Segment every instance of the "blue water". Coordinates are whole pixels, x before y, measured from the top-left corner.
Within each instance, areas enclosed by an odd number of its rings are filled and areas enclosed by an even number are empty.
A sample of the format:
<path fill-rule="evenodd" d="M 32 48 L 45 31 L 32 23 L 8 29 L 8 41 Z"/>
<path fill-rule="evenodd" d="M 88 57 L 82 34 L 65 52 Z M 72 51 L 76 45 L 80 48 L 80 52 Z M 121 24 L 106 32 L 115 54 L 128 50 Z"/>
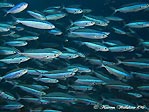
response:
<path fill-rule="evenodd" d="M 10 71 L 17 68 L 33 68 L 42 69 L 50 71 L 55 70 L 60 70 L 75 64 L 78 64 L 86 66 L 94 71 L 105 73 L 109 77 L 114 80 L 121 81 L 114 77 L 104 69 L 100 67 L 92 65 L 85 60 L 95 57 L 93 58 L 99 59 L 103 58 L 105 60 L 113 62 L 117 62 L 116 57 L 118 56 L 123 59 L 146 59 L 146 62 L 149 61 L 149 56 L 148 52 L 144 52 L 144 48 L 140 44 L 139 38 L 145 41 L 149 41 L 148 37 L 149 35 L 149 28 L 135 29 L 132 30 L 136 33 L 133 36 L 121 35 L 114 33 L 110 28 L 114 26 L 121 28 L 127 23 L 137 21 L 149 21 L 149 13 L 144 11 L 138 11 L 140 12 L 126 13 L 117 13 L 114 15 L 124 19 L 124 22 L 110 22 L 109 26 L 103 27 L 93 26 L 89 28 L 110 32 L 110 35 L 104 41 L 118 40 L 125 44 L 134 46 L 137 50 L 130 52 L 117 53 L 105 52 L 97 52 L 84 46 L 81 47 L 77 44 L 72 43 L 74 40 L 68 37 L 67 37 L 70 21 L 74 21 L 82 19 L 82 14 L 74 15 L 69 13 L 68 16 L 57 21 L 50 21 L 64 33 L 60 36 L 54 36 L 47 33 L 46 30 L 42 30 L 31 28 L 21 25 L 25 30 L 38 33 L 40 36 L 39 40 L 34 41 L 30 41 L 27 46 L 21 47 L 17 47 L 21 53 L 22 52 L 28 49 L 41 49 L 45 48 L 50 47 L 57 49 L 63 52 L 63 47 L 74 48 L 78 51 L 86 55 L 86 58 L 78 58 L 70 60 L 55 60 L 51 62 L 44 62 L 34 59 L 28 61 L 20 64 L 8 64 L 0 63 L 0 76 L 4 75 Z M 29 4 L 27 10 L 34 10 L 41 11 L 49 7 L 54 6 L 58 6 L 67 7 L 73 5 L 79 5 L 83 9 L 91 9 L 92 11 L 89 15 L 108 17 L 114 12 L 114 8 L 118 8 L 127 4 L 143 2 L 144 3 L 149 3 L 148 0 L 23 0 Z M 68 93 L 72 90 L 69 87 L 69 85 L 73 85 L 76 79 L 75 77 L 68 78 L 67 80 L 60 80 L 60 83 L 56 84 L 46 84 L 34 81 L 32 76 L 28 75 L 24 75 L 24 76 L 18 79 L 8 81 L 4 81 L 0 82 L 0 90 L 5 92 L 10 93 L 17 98 L 20 97 L 30 97 L 30 95 L 25 93 L 24 92 L 13 87 L 17 82 L 19 86 L 20 85 L 27 85 L 38 84 L 43 86 L 45 85 L 50 88 L 44 91 L 47 93 L 60 92 L 76 96 L 72 93 Z M 91 106 L 80 103 L 76 104 L 60 103 L 55 103 L 47 105 L 34 105 L 21 101 L 16 101 L 11 104 L 18 102 L 24 105 L 24 107 L 20 109 L 12 111 L 8 109 L 0 112 L 31 112 L 28 110 L 39 110 L 52 109 L 59 110 L 63 112 L 121 112 L 125 112 L 125 110 L 107 110 L 95 109 Z M 78 92 L 78 97 L 88 96 L 92 99 L 102 103 L 102 97 L 111 98 L 116 98 L 125 100 L 135 105 L 143 105 L 148 106 L 149 102 L 148 97 L 148 92 L 145 91 L 147 95 L 143 95 L 140 99 L 128 97 L 127 95 L 123 95 L 128 91 L 119 91 L 105 88 L 104 86 L 93 86 L 97 90 L 86 92 L 81 92 L 80 96 Z M 138 93 L 145 92 L 143 91 L 139 91 L 136 87 L 143 85 L 148 85 L 148 78 L 147 80 L 135 78 L 127 82 L 122 82 L 129 85 L 133 86 L 135 90 L 129 91 Z M 118 67 L 122 68 L 128 72 L 144 72 L 148 74 L 149 72 L 148 68 L 142 69 L 135 67 L 131 67 L 122 65 L 118 65 Z M 10 14 L 6 17 L 2 16 L 5 14 L 5 10 L 1 9 L 0 12 L 0 22 L 12 21 L 15 23 Z M 4 38 L 1 34 L 0 39 L 0 46 L 8 46 L 3 43 L 9 40 L 13 39 L 13 37 Z M 13 16 L 20 18 L 32 18 L 24 11 L 20 13 Z M 83 39 L 78 38 L 75 40 L 79 41 L 98 42 L 102 42 L 101 40 Z M 5 100 L 0 99 L 0 107 L 12 103 Z M 9 0 L 8 2 L 16 4 L 24 1 L 22 0 Z M 58 88 L 58 84 L 62 84 L 69 89 L 62 89 Z M 78 75 L 88 75 L 95 76 L 93 72 L 89 73 L 77 74 Z M 22 36 L 28 34 L 24 31 L 22 31 L 17 33 Z M 148 111 L 140 109 L 136 112 L 146 112 Z M 7 57 L 0 55 L 0 59 Z M 136 110 L 127 110 L 131 112 Z M 68 42 L 64 41 L 68 39 Z"/>

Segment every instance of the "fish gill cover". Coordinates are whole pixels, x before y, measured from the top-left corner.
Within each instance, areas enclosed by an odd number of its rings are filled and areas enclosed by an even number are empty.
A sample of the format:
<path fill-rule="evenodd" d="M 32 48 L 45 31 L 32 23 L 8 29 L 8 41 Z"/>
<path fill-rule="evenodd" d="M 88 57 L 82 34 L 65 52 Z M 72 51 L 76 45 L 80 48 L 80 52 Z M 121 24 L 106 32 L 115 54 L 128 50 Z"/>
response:
<path fill-rule="evenodd" d="M 0 3 L 0 81 L 0 112 L 85 112 L 119 112 L 126 111 L 130 112 L 134 111 L 141 112 L 145 112 L 149 111 L 148 107 L 149 101 L 149 52 L 149 28 L 149 0 L 66 0 L 1 0 Z"/>

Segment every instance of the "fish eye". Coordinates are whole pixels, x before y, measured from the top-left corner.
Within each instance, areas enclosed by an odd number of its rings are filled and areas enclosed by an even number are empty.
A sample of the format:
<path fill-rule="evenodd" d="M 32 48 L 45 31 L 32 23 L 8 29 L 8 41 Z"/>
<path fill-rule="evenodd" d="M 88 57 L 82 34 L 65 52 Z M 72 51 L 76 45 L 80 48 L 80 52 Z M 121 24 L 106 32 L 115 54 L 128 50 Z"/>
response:
<path fill-rule="evenodd" d="M 75 73 L 71 73 L 71 76 L 75 75 L 73 74 Z"/>
<path fill-rule="evenodd" d="M 99 36 L 96 35 L 93 37 L 97 38 Z"/>
<path fill-rule="evenodd" d="M 96 85 L 96 83 L 94 82 L 91 84 Z"/>
<path fill-rule="evenodd" d="M 107 37 L 106 33 L 105 35 L 104 33 L 103 37 Z"/>
<path fill-rule="evenodd" d="M 57 54 L 54 54 L 54 56 L 57 56 Z"/>
<path fill-rule="evenodd" d="M 23 59 L 20 59 L 21 62 Z"/>
<path fill-rule="evenodd" d="M 78 57 L 77 53 L 75 56 L 76 57 Z"/>
<path fill-rule="evenodd" d="M 68 57 L 71 58 L 70 54 Z"/>

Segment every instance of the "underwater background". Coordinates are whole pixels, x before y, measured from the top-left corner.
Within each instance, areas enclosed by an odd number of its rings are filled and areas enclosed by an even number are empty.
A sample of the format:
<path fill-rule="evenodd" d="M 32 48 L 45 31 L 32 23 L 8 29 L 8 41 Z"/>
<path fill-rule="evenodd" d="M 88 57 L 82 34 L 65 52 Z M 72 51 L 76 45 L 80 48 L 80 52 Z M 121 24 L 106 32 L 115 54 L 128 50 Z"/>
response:
<path fill-rule="evenodd" d="M 149 82 L 149 38 L 148 40 L 149 32 L 149 0 L 1 0 L 0 3 L 0 85 L 0 112 L 84 112 L 123 112 L 127 111 L 130 112 L 134 111 L 139 112 L 149 112 Z M 14 5 L 12 6 L 6 5 L 5 7 L 3 3 L 9 3 Z M 26 4 L 25 8 L 21 3 Z M 116 11 L 121 8 L 125 8 L 122 10 Z"/>

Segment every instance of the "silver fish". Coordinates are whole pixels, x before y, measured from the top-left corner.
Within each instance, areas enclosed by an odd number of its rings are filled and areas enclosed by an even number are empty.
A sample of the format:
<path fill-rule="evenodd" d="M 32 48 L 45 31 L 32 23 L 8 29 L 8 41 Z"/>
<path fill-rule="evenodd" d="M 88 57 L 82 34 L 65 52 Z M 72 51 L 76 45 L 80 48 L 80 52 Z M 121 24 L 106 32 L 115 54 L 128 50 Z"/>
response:
<path fill-rule="evenodd" d="M 28 5 L 29 4 L 25 2 L 21 2 L 23 3 L 20 3 L 14 6 L 13 8 L 9 9 L 5 15 L 5 16 L 10 13 L 12 14 L 19 13 L 26 9 Z"/>
<path fill-rule="evenodd" d="M 0 8 L 10 7 L 14 7 L 14 4 L 5 2 L 1 2 L 3 3 L 0 3 Z"/>
<path fill-rule="evenodd" d="M 17 47 L 26 46 L 28 43 L 25 41 L 19 41 L 15 40 L 17 41 L 13 40 L 15 41 L 9 41 L 4 43 L 10 46 Z"/>
<path fill-rule="evenodd" d="M 71 24 L 74 25 L 81 27 L 92 26 L 96 23 L 94 21 L 84 20 L 79 20 L 81 21 L 76 21 Z"/>
<path fill-rule="evenodd" d="M 130 12 L 135 12 L 145 9 L 149 7 L 149 4 L 145 3 L 143 4 L 139 4 L 127 6 L 120 8 L 116 9 L 114 13 L 119 12 L 127 13 Z"/>
<path fill-rule="evenodd" d="M 82 42 L 82 44 L 83 44 L 90 48 L 95 50 L 96 51 L 101 51 L 105 52 L 109 51 L 108 47 L 105 46 L 101 44 L 99 44 L 88 42 Z"/>
<path fill-rule="evenodd" d="M 40 13 L 36 11 L 27 11 L 27 13 L 37 19 L 42 20 L 46 20 L 46 19 L 45 15 Z"/>
<path fill-rule="evenodd" d="M 25 36 L 23 37 L 17 38 L 14 40 L 23 41 L 28 41 L 40 39 L 39 38 L 38 36 Z"/>
<path fill-rule="evenodd" d="M 28 50 L 22 53 L 18 53 L 21 55 L 23 55 L 31 58 L 40 59 L 49 59 L 59 57 L 57 56 L 61 55 L 61 52 L 58 50 L 53 49 L 49 48 L 45 48 L 43 49 L 38 49 Z"/>
<path fill-rule="evenodd" d="M 63 8 L 69 13 L 74 14 L 79 14 L 83 13 L 83 10 L 79 8 L 65 7 L 67 8 Z"/>
<path fill-rule="evenodd" d="M 109 47 L 109 51 L 112 52 L 124 52 L 128 51 L 129 52 L 134 51 L 135 47 L 133 46 L 112 46 L 114 47 Z"/>
<path fill-rule="evenodd" d="M 125 25 L 126 27 L 135 28 L 144 28 L 149 27 L 149 22 L 147 21 L 143 21 L 141 22 L 132 22 Z"/>
<path fill-rule="evenodd" d="M 26 69 L 19 69 L 21 70 L 17 70 L 11 71 L 12 72 L 5 74 L 7 75 L 2 76 L 3 79 L 9 80 L 18 78 L 22 76 L 27 73 L 28 70 Z"/>
<path fill-rule="evenodd" d="M 22 19 L 24 20 L 18 19 L 15 21 L 18 23 L 20 23 L 26 26 L 39 29 L 54 29 L 55 27 L 52 23 L 45 21 L 36 20 L 34 19 L 30 20 L 26 20 Z"/>
<path fill-rule="evenodd" d="M 5 58 L 1 59 L 0 58 L 0 62 L 2 62 L 8 64 L 19 64 L 23 62 L 27 61 L 31 58 L 24 56 L 22 56 L 18 54 L 10 56 L 9 56 Z"/>
<path fill-rule="evenodd" d="M 67 14 L 63 13 L 58 13 L 54 14 L 51 14 L 46 16 L 46 20 L 58 20 L 65 17 Z"/>

